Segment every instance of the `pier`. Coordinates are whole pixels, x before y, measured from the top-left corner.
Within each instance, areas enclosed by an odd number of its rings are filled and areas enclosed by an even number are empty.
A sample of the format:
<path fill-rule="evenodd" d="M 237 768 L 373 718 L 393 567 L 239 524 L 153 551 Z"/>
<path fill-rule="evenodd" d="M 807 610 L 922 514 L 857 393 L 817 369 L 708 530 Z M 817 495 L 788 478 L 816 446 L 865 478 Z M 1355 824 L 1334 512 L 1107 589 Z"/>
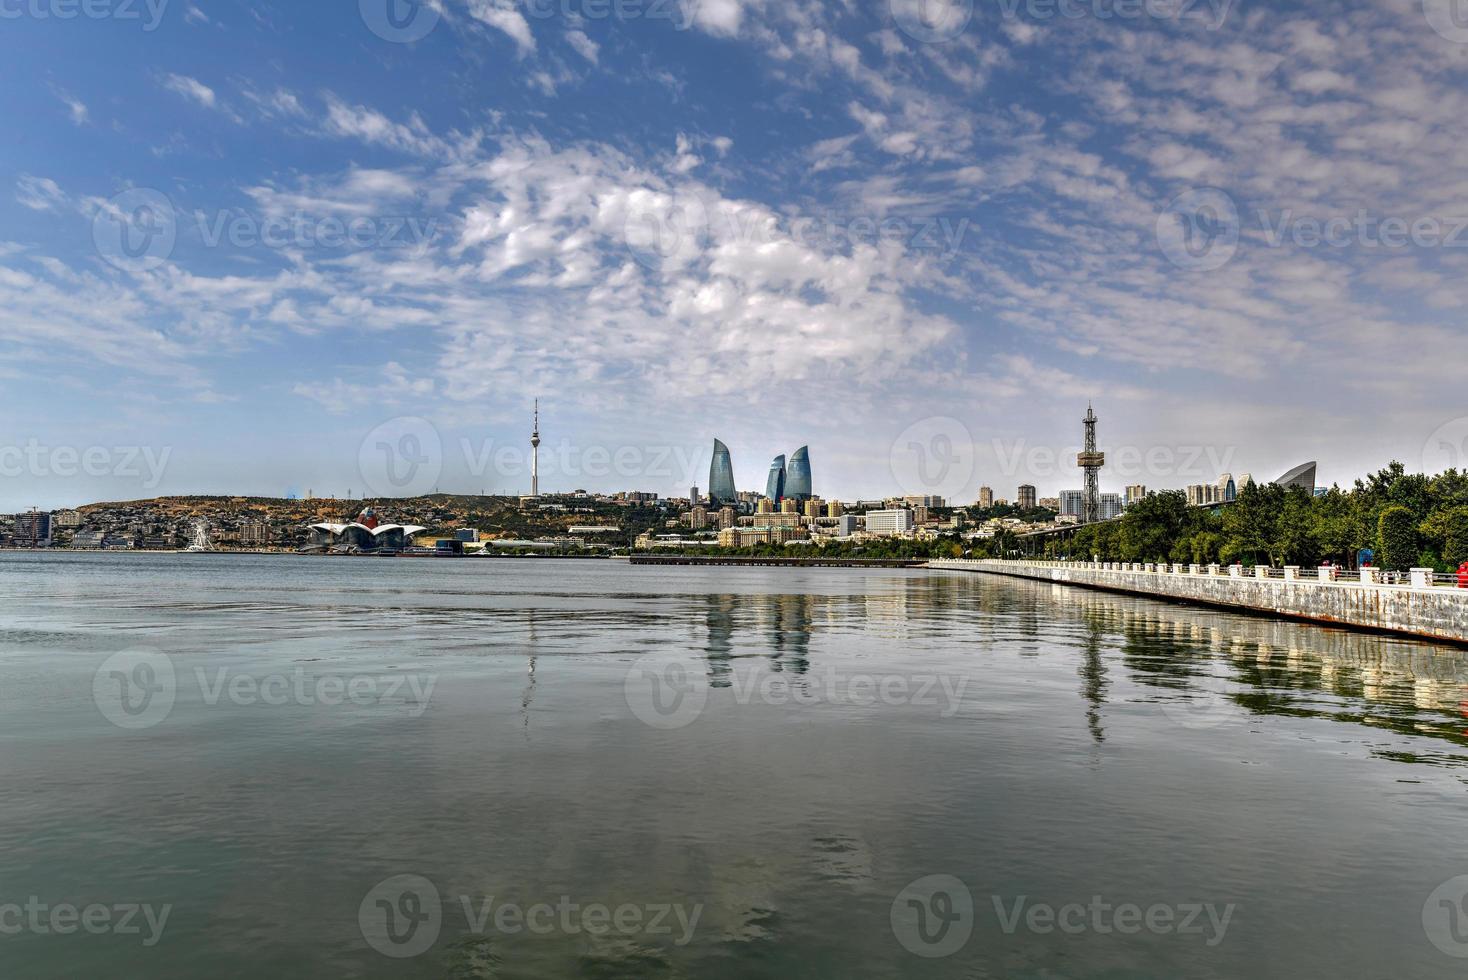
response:
<path fill-rule="evenodd" d="M 853 559 L 769 557 L 705 556 L 671 555 L 632 555 L 629 560 L 632 565 L 706 565 L 739 566 L 814 567 L 845 567 L 910 568 L 923 567 L 927 562 L 922 559 Z"/>

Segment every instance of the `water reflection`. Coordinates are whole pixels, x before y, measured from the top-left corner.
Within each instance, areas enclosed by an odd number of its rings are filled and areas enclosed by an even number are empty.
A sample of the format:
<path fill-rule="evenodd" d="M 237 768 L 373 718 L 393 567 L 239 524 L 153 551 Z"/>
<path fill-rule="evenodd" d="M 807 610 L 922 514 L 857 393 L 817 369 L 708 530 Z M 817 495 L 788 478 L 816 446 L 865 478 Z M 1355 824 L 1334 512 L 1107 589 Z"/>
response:
<path fill-rule="evenodd" d="M 1468 746 L 1464 720 L 1468 715 L 1468 657 L 1461 649 L 1417 641 L 1150 601 L 1058 585 L 1027 583 L 1018 585 L 1053 624 L 1080 623 L 1086 628 L 1084 676 L 1089 720 L 1106 694 L 1090 686 L 1091 671 L 1102 666 L 1097 643 L 1115 648 L 1130 680 L 1157 693 L 1159 698 L 1224 699 L 1250 714 L 1329 719 L 1374 727 L 1408 735 L 1424 735 Z"/>
<path fill-rule="evenodd" d="M 1164 603 L 1064 586 L 941 572 L 869 580 L 863 592 L 715 593 L 699 596 L 708 684 L 713 688 L 728 688 L 740 658 L 757 658 L 768 671 L 803 676 L 817 659 L 828 666 L 848 656 L 855 633 L 889 651 L 914 650 L 914 670 L 925 665 L 918 654 L 942 646 L 949 653 L 996 649 L 1025 658 L 1075 655 L 1086 727 L 1095 745 L 1105 743 L 1108 701 L 1116 696 L 1115 677 L 1126 677 L 1129 701 L 1160 705 L 1190 727 L 1206 728 L 1247 716 L 1286 716 L 1332 720 L 1468 745 L 1468 656 L 1458 649 L 1425 642 Z M 1467 761 L 1454 757 L 1429 759 L 1437 763 Z"/>

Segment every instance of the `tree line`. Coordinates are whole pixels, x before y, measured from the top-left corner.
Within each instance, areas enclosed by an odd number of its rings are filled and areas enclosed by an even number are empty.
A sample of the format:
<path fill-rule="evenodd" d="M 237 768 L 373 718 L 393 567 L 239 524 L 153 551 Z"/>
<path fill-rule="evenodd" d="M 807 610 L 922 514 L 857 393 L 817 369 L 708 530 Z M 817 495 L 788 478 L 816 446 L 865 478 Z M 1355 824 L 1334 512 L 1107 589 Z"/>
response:
<path fill-rule="evenodd" d="M 1337 486 L 1317 497 L 1300 488 L 1250 483 L 1240 490 L 1234 503 L 1216 507 L 1189 507 L 1182 491 L 1159 491 L 1131 505 L 1119 520 L 1078 527 L 1073 537 L 1045 542 L 1046 555 L 1117 561 L 1156 561 L 1314 567 L 1326 561 L 1352 567 L 1363 548 L 1372 550 L 1374 565 L 1397 571 L 1419 566 L 1449 572 L 1468 559 L 1468 473 L 1452 469 L 1435 476 L 1407 473 L 1401 462 L 1395 462 L 1344 490 Z M 991 554 L 1012 553 L 1019 541 L 996 539 L 988 548 Z"/>

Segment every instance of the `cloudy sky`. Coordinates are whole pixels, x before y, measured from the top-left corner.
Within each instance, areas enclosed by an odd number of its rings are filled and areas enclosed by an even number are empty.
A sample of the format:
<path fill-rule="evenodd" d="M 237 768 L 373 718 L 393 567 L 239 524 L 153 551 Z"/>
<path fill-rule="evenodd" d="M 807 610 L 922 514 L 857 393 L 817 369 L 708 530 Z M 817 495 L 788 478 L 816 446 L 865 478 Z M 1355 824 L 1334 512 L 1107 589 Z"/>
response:
<path fill-rule="evenodd" d="M 397 0 L 91 0 L 4 0 L 0 28 L 0 188 L 0 509 L 188 492 L 307 493 L 529 490 L 525 458 L 533 399 L 542 404 L 542 489 L 641 489 L 674 494 L 705 483 L 712 438 L 729 443 L 740 488 L 761 488 L 770 457 L 810 444 L 817 493 L 848 498 L 930 491 L 969 501 L 983 482 L 1003 497 L 1030 481 L 1044 494 L 1080 483 L 1071 463 L 1088 400 L 1102 419 L 1103 489 L 1200 483 L 1224 469 L 1270 478 L 1302 459 L 1319 458 L 1323 482 L 1344 482 L 1393 458 L 1434 471 L 1457 461 L 1468 435 L 1468 97 L 1468 13 L 1445 0 L 1336 4 L 1163 0 Z"/>

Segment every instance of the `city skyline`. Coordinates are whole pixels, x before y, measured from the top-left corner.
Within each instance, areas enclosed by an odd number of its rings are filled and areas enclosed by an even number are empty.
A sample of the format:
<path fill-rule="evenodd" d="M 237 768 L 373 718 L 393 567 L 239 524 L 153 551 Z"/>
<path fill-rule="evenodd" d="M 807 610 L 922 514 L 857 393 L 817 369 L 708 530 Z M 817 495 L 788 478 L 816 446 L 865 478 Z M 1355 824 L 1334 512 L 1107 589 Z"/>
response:
<path fill-rule="evenodd" d="M 490 496 L 540 496 L 539 463 L 541 443 L 539 397 L 531 401 L 532 417 L 528 462 L 529 488 L 501 488 L 497 481 L 517 477 L 519 462 L 502 447 L 495 457 L 494 486 L 465 489 L 442 486 L 444 464 L 451 456 L 435 426 L 420 418 L 395 419 L 373 430 L 363 441 L 359 455 L 361 473 L 367 486 L 355 495 L 349 487 L 341 499 L 415 497 L 430 492 Z M 666 480 L 670 467 L 683 467 L 690 478 L 700 465 L 694 456 L 675 447 L 619 447 L 615 452 L 599 446 L 585 447 L 584 453 L 568 441 L 560 443 L 561 459 L 570 466 L 561 476 L 605 476 L 604 465 L 612 460 L 620 475 L 636 479 L 640 474 Z M 980 484 L 945 497 L 930 482 L 928 454 L 949 454 L 958 459 L 979 458 L 978 443 L 954 444 L 947 434 L 932 434 L 928 444 L 909 442 L 906 448 L 917 455 L 915 472 L 898 473 L 897 444 L 893 446 L 892 473 L 899 484 L 913 476 L 926 485 L 914 495 L 909 486 L 875 496 L 832 495 L 829 500 L 893 499 L 905 496 L 940 496 L 951 506 L 986 506 L 985 499 L 996 499 L 991 486 Z M 1057 501 L 1060 514 L 1083 517 L 1096 505 L 1086 505 L 1085 485 L 1094 481 L 1082 464 L 1090 462 L 1104 465 L 1105 452 L 1095 452 L 1097 418 L 1092 405 L 1088 405 L 1082 451 L 1075 455 L 1075 471 L 1081 475 L 1083 490 L 1066 489 L 1064 477 L 1052 494 L 1029 483 L 1019 483 L 1013 503 L 1026 510 L 1045 500 Z M 809 446 L 803 445 L 788 457 L 779 453 L 766 471 L 763 496 L 772 500 L 822 498 L 813 492 Z M 729 448 L 722 440 L 715 438 L 707 470 L 709 496 L 715 500 L 736 500 L 741 496 Z M 1192 503 L 1231 501 L 1232 473 L 1221 469 L 1209 479 L 1178 486 L 1162 485 L 1151 488 L 1185 491 Z M 660 485 L 657 489 L 631 484 L 612 487 L 583 482 L 574 487 L 568 485 L 547 491 L 547 496 L 583 491 L 597 493 L 644 491 L 664 497 L 677 496 Z M 1294 466 L 1277 479 L 1279 483 L 1319 486 L 1316 461 Z M 1104 505 L 1092 519 L 1118 515 L 1125 494 L 1109 491 L 1097 495 Z M 484 468 L 493 440 L 485 440 L 477 456 L 472 445 L 461 441 L 460 450 L 466 461 L 473 459 Z M 220 492 L 229 496 L 299 498 L 304 494 L 294 489 L 285 494 Z M 1055 458 L 1042 447 L 1031 447 L 1028 457 L 1034 465 Z M 104 501 L 98 499 L 46 506 L 49 511 Z M 416 484 L 417 493 L 393 493 L 405 483 Z M 1182 469 L 1187 471 L 1201 464 L 1197 452 Z M 154 496 L 185 496 L 214 495 L 195 491 Z M 433 471 L 426 482 L 417 472 L 426 466 Z M 587 472 L 575 470 L 578 451 Z M 1074 507 L 1065 502 L 1073 496 L 1081 502 Z M 1067 454 L 1062 453 L 1058 464 L 1063 470 Z M 329 488 L 319 497 L 336 497 Z M 1208 453 L 1210 463 L 1225 462 Z M 368 457 L 379 453 L 385 458 L 368 461 Z M 1138 488 L 1128 483 L 1125 495 Z M 318 496 L 310 487 L 305 497 Z M 413 474 L 404 479 L 404 467 Z M 1206 488 L 1209 497 L 1199 496 Z M 383 482 L 391 485 L 385 493 Z"/>
<path fill-rule="evenodd" d="M 1345 480 L 1393 460 L 1437 472 L 1463 418 L 1445 397 L 1468 350 L 1464 253 L 1447 239 L 1381 243 L 1394 222 L 1415 229 L 1456 215 L 1458 158 L 1468 120 L 1453 110 L 1462 51 L 1414 7 L 1261 15 L 1235 7 L 1204 20 L 1053 18 L 976 6 L 935 39 L 909 0 L 855 7 L 732 0 L 690 6 L 687 21 L 533 14 L 529 7 L 444 0 L 429 31 L 409 40 L 359 10 L 276 3 L 213 9 L 178 0 L 153 20 L 8 19 L 13 80 L 0 100 L 28 129 L 0 167 L 0 341 L 4 350 L 0 448 L 171 452 L 160 481 L 61 477 L 65 463 L 3 470 L 0 509 L 179 492 L 272 493 L 361 484 L 349 446 L 395 417 L 430 419 L 449 448 L 442 480 L 460 490 L 493 483 L 459 458 L 459 439 L 522 447 L 525 404 L 539 392 L 582 447 L 702 447 L 714 427 L 740 446 L 817 444 L 823 484 L 851 497 L 884 493 L 890 452 L 910 427 L 961 419 L 980 446 L 971 484 L 1061 486 L 1061 475 L 1005 467 L 1018 442 L 1071 451 L 1075 402 L 1095 396 L 1113 433 L 1132 433 L 1135 446 L 1232 451 L 1258 473 L 1278 473 L 1306 457 Z M 1186 486 L 1215 474 L 1135 471 L 1111 483 Z M 1180 242 L 1189 214 L 1221 215 L 1204 241 Z M 966 5 L 935 0 L 921 6 L 940 21 Z M 740 484 L 762 480 L 759 463 L 742 459 Z M 648 488 L 672 493 L 685 472 Z"/>

